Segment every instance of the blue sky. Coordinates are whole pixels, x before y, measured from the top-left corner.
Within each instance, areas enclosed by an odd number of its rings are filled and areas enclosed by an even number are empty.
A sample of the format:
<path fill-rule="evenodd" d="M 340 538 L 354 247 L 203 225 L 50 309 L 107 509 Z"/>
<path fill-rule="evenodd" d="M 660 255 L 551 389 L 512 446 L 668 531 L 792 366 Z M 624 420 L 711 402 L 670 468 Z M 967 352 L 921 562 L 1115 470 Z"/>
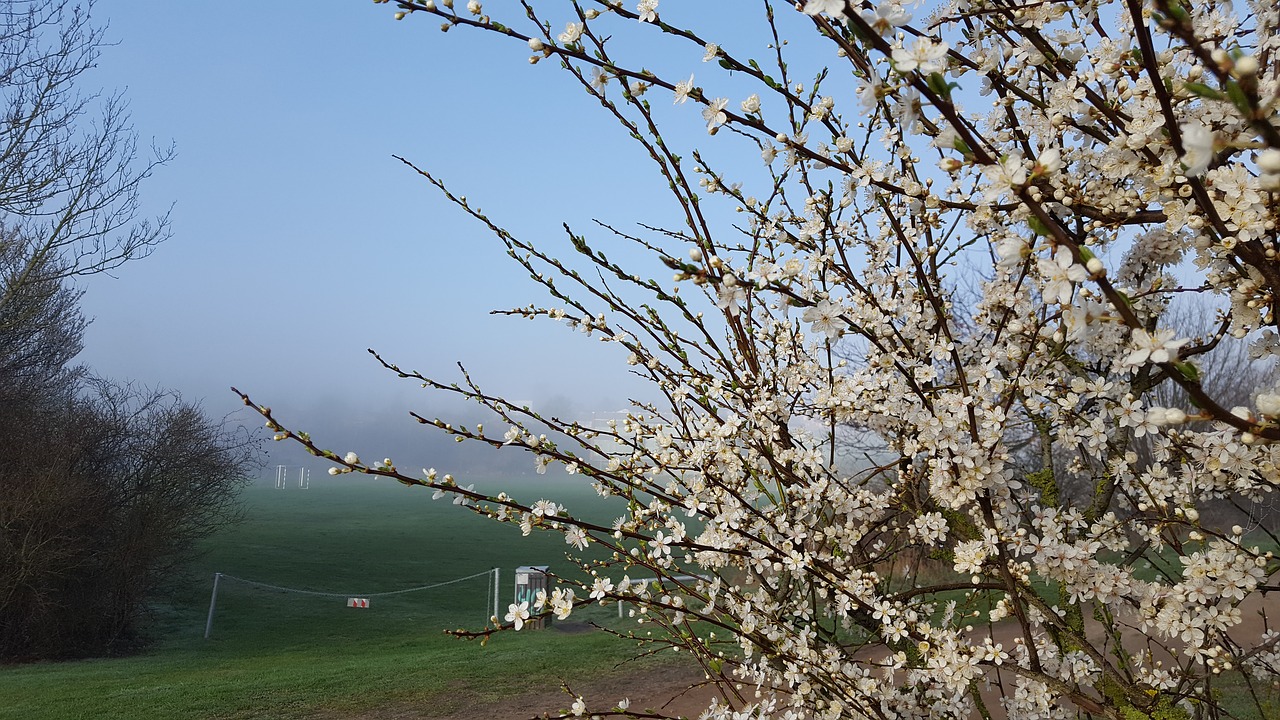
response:
<path fill-rule="evenodd" d="M 453 363 L 460 360 L 491 388 L 515 398 L 558 403 L 580 412 L 617 407 L 640 386 L 628 379 L 619 351 L 550 324 L 490 316 L 488 310 L 542 301 L 542 295 L 487 235 L 391 156 L 398 153 L 437 173 L 502 222 L 530 237 L 562 244 L 562 220 L 584 230 L 593 216 L 626 223 L 643 218 L 632 211 L 665 190 L 651 172 L 618 173 L 618 164 L 641 159 L 599 111 L 552 66 L 529 67 L 526 48 L 474 34 L 442 36 L 429 21 L 394 22 L 387 7 L 364 3 L 244 2 L 170 3 L 103 0 L 94 9 L 112 41 L 85 85 L 125 92 L 142 143 L 176 144 L 177 159 L 157 171 L 142 193 L 148 215 L 172 209 L 173 238 L 149 257 L 83 283 L 85 312 L 94 318 L 81 359 L 101 375 L 178 389 L 218 414 L 236 407 L 227 387 L 235 384 L 292 418 L 389 405 L 423 408 L 419 391 L 377 368 L 364 350 L 373 346 L 403 365 L 453 379 Z"/>
<path fill-rule="evenodd" d="M 567 223 L 622 265 L 670 284 L 670 271 L 592 225 L 593 219 L 652 238 L 635 223 L 679 228 L 681 214 L 644 151 L 553 61 L 530 66 L 524 44 L 461 28 L 441 35 L 437 21 L 421 13 L 396 23 L 391 6 L 366 2 L 230 1 L 212 4 L 100 0 L 93 11 L 112 41 L 84 86 L 125 93 L 142 144 L 176 145 L 177 156 L 144 187 L 145 214 L 160 214 L 172 207 L 173 238 L 149 257 L 83 283 L 85 312 L 93 318 L 81 360 L 103 376 L 182 391 L 217 416 L 237 410 L 232 384 L 272 407 L 289 427 L 311 431 L 324 447 L 379 457 L 395 448 L 419 448 L 421 429 L 407 421 L 408 409 L 456 420 L 454 405 L 383 372 L 365 352 L 372 347 L 400 365 L 446 381 L 460 378 L 454 364 L 462 361 L 488 392 L 534 404 L 561 417 L 584 419 L 654 393 L 628 372 L 623 350 L 553 324 L 491 315 L 490 310 L 545 303 L 547 298 L 479 224 L 466 217 L 392 155 L 401 155 L 436 174 L 518 236 L 565 258 L 574 255 L 561 226 Z M 616 51 L 668 78 L 686 79 L 692 71 L 709 93 L 740 100 L 752 90 L 703 60 L 704 48 L 616 18 L 601 19 Z M 672 105 L 670 92 L 658 89 L 649 96 L 668 143 L 686 156 L 695 143 L 720 171 L 759 173 L 759 149 L 726 132 L 709 141 L 697 104 Z M 761 35 L 760 8 L 732 2 L 663 4 L 664 19 L 707 27 L 738 54 L 769 64 L 768 36 Z M 827 44 L 797 43 L 788 49 L 796 80 L 810 80 L 832 51 Z M 723 233 L 737 217 L 723 204 L 703 206 Z M 570 15 L 563 2 L 546 18 L 557 32 Z M 802 14 L 779 18 L 812 33 Z M 496 12 L 515 3 L 493 0 L 486 5 Z M 839 72 L 828 84 L 849 83 Z"/>

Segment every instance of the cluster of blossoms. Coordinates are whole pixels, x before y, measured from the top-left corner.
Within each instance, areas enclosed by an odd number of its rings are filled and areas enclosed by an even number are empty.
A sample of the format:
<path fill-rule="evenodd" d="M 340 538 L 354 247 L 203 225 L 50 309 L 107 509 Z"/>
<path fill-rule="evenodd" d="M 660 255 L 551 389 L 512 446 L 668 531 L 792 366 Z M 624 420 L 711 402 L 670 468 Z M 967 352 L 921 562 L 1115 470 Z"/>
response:
<path fill-rule="evenodd" d="M 736 47 L 732 37 L 709 41 L 654 0 L 573 4 L 502 21 L 429 0 L 401 0 L 399 10 L 527 43 L 534 62 L 553 57 L 643 146 L 688 222 L 634 240 L 675 272 L 671 282 L 640 277 L 574 235 L 584 272 L 511 234 L 424 170 L 423 177 L 490 229 L 558 304 L 510 311 L 560 321 L 617 346 L 660 397 L 601 429 L 549 418 L 478 390 L 387 367 L 430 387 L 478 400 L 511 426 L 502 436 L 429 420 L 457 438 L 532 452 L 539 471 L 560 463 L 605 495 L 626 498 L 628 511 L 610 526 L 591 523 L 548 499 L 530 503 L 460 487 L 450 478 L 402 476 L 393 466 L 343 466 L 462 496 L 475 511 L 523 528 L 563 533 L 569 548 L 605 551 L 549 595 L 511 607 L 504 620 L 518 629 L 536 613 L 567 617 L 578 605 L 627 601 L 640 621 L 668 629 L 664 641 L 688 650 L 722 691 L 705 718 L 972 718 L 1000 706 L 1009 718 L 1180 717 L 1217 713 L 1216 677 L 1239 669 L 1276 678 L 1276 637 L 1245 626 L 1265 611 L 1280 568 L 1266 514 L 1280 483 L 1280 391 L 1273 368 L 1280 353 L 1280 9 L 1269 0 L 1190 4 L 1177 0 L 1002 3 L 972 0 L 905 5 L 815 0 L 769 8 L 770 37 L 805 36 L 805 42 Z M 660 133 L 654 88 L 670 92 L 676 115 L 695 105 L 714 139 L 687 157 Z M 693 65 L 614 57 L 614 36 L 642 32 Z M 1207 328 L 1177 324 L 1175 298 L 1217 315 Z M 1231 347 L 1247 348 L 1258 364 L 1233 367 L 1216 360 Z M 592 713 L 590 698 L 575 698 L 570 714 Z"/>

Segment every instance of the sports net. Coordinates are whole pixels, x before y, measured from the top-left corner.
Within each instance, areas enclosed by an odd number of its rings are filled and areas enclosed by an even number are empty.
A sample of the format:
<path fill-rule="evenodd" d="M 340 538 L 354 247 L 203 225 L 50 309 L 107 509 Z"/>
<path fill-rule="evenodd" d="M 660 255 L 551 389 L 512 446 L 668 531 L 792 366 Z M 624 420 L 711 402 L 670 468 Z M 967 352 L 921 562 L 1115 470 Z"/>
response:
<path fill-rule="evenodd" d="M 494 570 L 484 570 L 470 575 L 398 589 L 369 591 L 339 591 L 292 587 L 216 572 L 206 627 L 206 638 L 212 634 L 215 626 L 219 635 L 261 631 L 269 627 L 273 633 L 286 632 L 290 635 L 334 634 L 436 630 L 464 626 L 473 627 L 487 623 L 494 613 L 497 576 Z"/>

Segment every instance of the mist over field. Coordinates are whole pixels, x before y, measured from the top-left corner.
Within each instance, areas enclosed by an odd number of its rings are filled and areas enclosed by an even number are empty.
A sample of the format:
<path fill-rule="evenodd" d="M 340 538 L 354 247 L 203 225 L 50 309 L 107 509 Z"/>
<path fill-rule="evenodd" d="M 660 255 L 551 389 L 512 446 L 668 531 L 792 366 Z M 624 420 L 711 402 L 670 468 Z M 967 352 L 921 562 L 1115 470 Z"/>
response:
<path fill-rule="evenodd" d="M 566 475 L 561 464 L 552 464 L 542 476 L 535 472 L 533 454 L 518 448 L 496 448 L 476 442 L 457 442 L 436 427 L 420 422 L 409 414 L 415 412 L 429 419 L 439 418 L 447 422 L 473 428 L 482 423 L 488 436 L 502 437 L 509 424 L 487 410 L 454 402 L 414 403 L 414 398 L 428 400 L 432 394 L 418 390 L 399 401 L 389 400 L 374 406 L 358 406 L 335 395 L 301 407 L 291 429 L 308 432 L 318 446 L 342 455 L 352 450 L 370 463 L 390 457 L 399 468 L 431 468 L 463 478 L 523 477 L 547 479 L 562 479 L 584 485 L 588 482 L 585 478 Z M 276 465 L 311 467 L 313 480 L 326 472 L 334 464 L 309 454 L 297 442 L 266 442 L 268 458 L 258 477 L 269 480 L 275 476 Z M 593 411 L 563 396 L 556 396 L 536 408 L 542 415 L 574 419 L 584 424 L 603 417 L 617 417 L 615 407 Z M 245 423 L 261 425 L 260 418 L 246 411 L 238 413 Z M 278 419 L 285 420 L 288 415 L 277 413 Z M 393 482 L 371 479 L 367 482 Z"/>

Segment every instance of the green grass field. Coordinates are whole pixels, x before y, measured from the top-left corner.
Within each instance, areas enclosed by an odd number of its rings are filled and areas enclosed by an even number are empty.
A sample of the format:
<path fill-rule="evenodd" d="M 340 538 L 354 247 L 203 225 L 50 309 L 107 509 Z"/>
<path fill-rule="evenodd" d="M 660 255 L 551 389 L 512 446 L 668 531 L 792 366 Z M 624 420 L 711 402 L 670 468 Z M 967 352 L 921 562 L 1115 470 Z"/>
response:
<path fill-rule="evenodd" d="M 528 631 L 496 635 L 486 646 L 444 635 L 444 628 L 480 628 L 493 609 L 485 576 L 433 590 L 372 599 L 369 610 L 347 609 L 344 597 L 324 598 L 258 589 L 223 579 L 211 639 L 203 639 L 213 572 L 294 588 L 370 594 L 419 586 L 501 567 L 501 613 L 511 600 L 514 566 L 549 564 L 554 571 L 569 572 L 562 535 L 546 532 L 522 538 L 517 527 L 495 524 L 442 500 L 433 502 L 430 491 L 363 477 L 324 477 L 305 490 L 253 486 L 245 491 L 246 520 L 209 541 L 209 550 L 182 584 L 172 603 L 158 608 L 151 624 L 157 641 L 147 652 L 130 658 L 0 667 L 0 719 L 53 720 L 104 718 L 300 718 L 334 720 L 391 709 L 418 708 L 446 717 L 451 709 L 536 689 L 555 689 L 562 678 L 605 672 L 636 655 L 636 646 L 599 632 Z M 524 500 L 548 497 L 605 524 L 617 513 L 583 486 L 525 481 L 501 483 Z M 1241 679 L 1234 673 L 1222 679 L 1223 700 L 1240 718 L 1258 718 Z M 571 619 L 616 624 L 614 606 L 581 610 Z M 1275 700 L 1274 690 L 1264 689 L 1268 703 Z"/>
<path fill-rule="evenodd" d="M 367 478 L 326 478 L 306 490 L 254 486 L 245 491 L 247 520 L 216 537 L 170 605 L 158 608 L 152 625 L 157 642 L 145 653 L 129 658 L 0 667 L 0 717 L 26 720 L 82 718 L 285 718 L 340 717 L 392 706 L 419 706 L 443 714 L 459 702 L 473 703 L 534 688 L 558 687 L 560 678 L 584 667 L 605 671 L 636 654 L 635 646 L 599 632 L 529 631 L 499 634 L 486 645 L 445 636 L 443 628 L 480 628 L 493 609 L 486 576 L 424 592 L 372 599 L 368 610 L 346 608 L 345 598 L 324 598 L 262 590 L 223 579 L 211 639 L 202 638 L 214 571 L 291 588 L 372 594 L 443 581 L 501 567 L 501 613 L 511 601 L 514 566 L 537 563 L 568 572 L 563 536 L 548 532 L 521 538 L 518 528 L 493 523 L 442 500 L 433 502 L 430 491 Z M 584 486 L 505 483 L 518 497 L 549 498 L 607 521 L 615 514 Z M 614 621 L 613 607 L 586 609 L 585 616 L 606 623 Z"/>

